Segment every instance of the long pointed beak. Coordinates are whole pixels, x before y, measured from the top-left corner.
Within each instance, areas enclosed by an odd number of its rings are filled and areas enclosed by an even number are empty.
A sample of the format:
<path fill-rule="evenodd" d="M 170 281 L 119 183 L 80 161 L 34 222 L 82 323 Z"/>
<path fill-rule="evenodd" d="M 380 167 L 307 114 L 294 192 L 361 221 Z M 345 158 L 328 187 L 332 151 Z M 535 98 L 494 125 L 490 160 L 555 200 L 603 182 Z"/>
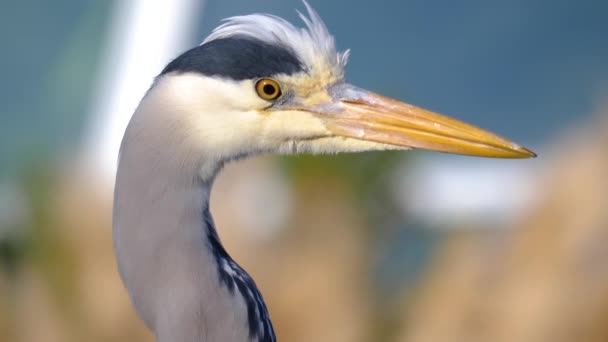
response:
<path fill-rule="evenodd" d="M 525 158 L 536 157 L 535 153 L 528 149 L 490 132 L 457 120 L 435 113 L 345 84 L 340 84 L 329 89 L 334 102 L 321 105 L 314 110 L 332 133 L 341 136 L 399 146 L 424 149 L 449 153 L 476 156 L 499 158 Z"/>

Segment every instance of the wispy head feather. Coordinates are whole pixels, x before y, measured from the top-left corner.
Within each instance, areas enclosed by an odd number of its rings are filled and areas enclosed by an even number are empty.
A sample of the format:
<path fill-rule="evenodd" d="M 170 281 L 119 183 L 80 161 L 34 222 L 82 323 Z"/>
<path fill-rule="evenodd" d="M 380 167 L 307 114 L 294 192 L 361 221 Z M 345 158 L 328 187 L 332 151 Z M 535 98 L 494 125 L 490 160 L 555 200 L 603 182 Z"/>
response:
<path fill-rule="evenodd" d="M 328 31 L 326 26 L 314 9 L 304 0 L 304 4 L 307 10 L 308 16 L 298 11 L 299 16 L 307 27 L 299 28 L 282 18 L 268 14 L 255 14 L 225 18 L 225 23 L 218 27 L 203 41 L 202 45 L 214 40 L 232 37 L 242 37 L 260 40 L 268 44 L 279 45 L 293 52 L 300 60 L 305 67 L 307 73 L 328 79 L 341 80 L 344 76 L 344 68 L 347 63 L 349 55 L 349 50 L 342 52 L 337 51 L 333 37 Z"/>

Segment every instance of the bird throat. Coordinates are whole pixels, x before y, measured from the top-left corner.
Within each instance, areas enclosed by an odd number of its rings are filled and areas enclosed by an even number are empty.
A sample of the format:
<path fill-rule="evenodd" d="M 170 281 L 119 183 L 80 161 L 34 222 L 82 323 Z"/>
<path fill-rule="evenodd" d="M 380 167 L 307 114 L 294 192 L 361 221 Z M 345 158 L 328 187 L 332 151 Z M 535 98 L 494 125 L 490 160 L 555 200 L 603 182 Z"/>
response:
<path fill-rule="evenodd" d="M 208 245 L 213 254 L 216 264 L 220 285 L 226 288 L 232 296 L 240 296 L 245 303 L 247 310 L 247 321 L 250 337 L 253 341 L 266 342 L 275 342 L 276 338 L 267 308 L 261 294 L 254 281 L 245 270 L 240 267 L 229 255 L 221 243 L 214 224 L 208 205 L 203 208 L 203 219 L 205 232 L 208 240 Z"/>
<path fill-rule="evenodd" d="M 195 166 L 187 167 L 176 158 L 176 165 L 171 165 L 173 159 L 153 154 L 133 143 L 123 146 L 117 175 L 114 205 L 113 230 L 116 254 L 121 276 L 128 290 L 135 308 L 148 327 L 155 333 L 158 342 L 214 341 L 239 342 L 275 342 L 276 338 L 265 303 L 253 279 L 232 259 L 223 246 L 216 230 L 209 208 L 209 200 L 213 178 L 202 180 Z M 156 162 L 153 158 L 162 158 L 163 163 Z M 168 149 L 167 153 L 176 151 Z"/>

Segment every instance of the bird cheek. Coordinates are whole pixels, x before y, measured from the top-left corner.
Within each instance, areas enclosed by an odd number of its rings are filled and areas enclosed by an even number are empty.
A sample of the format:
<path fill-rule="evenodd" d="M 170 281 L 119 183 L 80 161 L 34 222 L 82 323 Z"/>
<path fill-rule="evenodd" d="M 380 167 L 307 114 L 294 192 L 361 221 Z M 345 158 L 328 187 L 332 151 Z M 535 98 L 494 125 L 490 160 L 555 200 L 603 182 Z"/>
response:
<path fill-rule="evenodd" d="M 309 107 L 313 107 L 321 104 L 330 102 L 333 100 L 331 96 L 326 89 L 320 89 L 315 91 L 304 96 L 300 95 L 299 97 L 300 99 L 299 103 L 304 106 Z"/>
<path fill-rule="evenodd" d="M 322 121 L 311 113 L 306 111 L 291 110 L 285 111 L 277 111 L 265 118 L 265 131 L 282 141 L 293 140 L 293 141 L 304 140 L 319 137 L 328 136 L 331 134 L 325 127 Z"/>

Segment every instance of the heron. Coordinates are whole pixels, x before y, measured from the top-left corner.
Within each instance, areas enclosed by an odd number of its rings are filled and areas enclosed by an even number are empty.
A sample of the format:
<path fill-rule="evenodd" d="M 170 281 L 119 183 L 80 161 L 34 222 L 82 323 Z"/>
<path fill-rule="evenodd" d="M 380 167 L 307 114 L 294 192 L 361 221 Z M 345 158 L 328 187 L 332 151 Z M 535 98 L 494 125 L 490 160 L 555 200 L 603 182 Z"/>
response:
<path fill-rule="evenodd" d="M 156 78 L 132 115 L 122 141 L 116 178 L 113 211 L 113 238 L 119 273 L 137 313 L 159 342 L 262 342 L 277 341 L 265 302 L 254 280 L 230 255 L 222 245 L 209 209 L 210 192 L 216 175 L 227 162 L 259 154 L 289 155 L 391 150 L 424 149 L 448 153 L 499 158 L 526 158 L 536 156 L 532 151 L 492 133 L 459 121 L 355 86 L 345 81 L 345 68 L 350 52 L 337 50 L 334 39 L 317 13 L 305 2 L 306 14 L 298 12 L 304 26 L 298 27 L 279 17 L 267 14 L 253 14 L 228 18 L 199 45 L 183 53 L 168 63 Z"/>

